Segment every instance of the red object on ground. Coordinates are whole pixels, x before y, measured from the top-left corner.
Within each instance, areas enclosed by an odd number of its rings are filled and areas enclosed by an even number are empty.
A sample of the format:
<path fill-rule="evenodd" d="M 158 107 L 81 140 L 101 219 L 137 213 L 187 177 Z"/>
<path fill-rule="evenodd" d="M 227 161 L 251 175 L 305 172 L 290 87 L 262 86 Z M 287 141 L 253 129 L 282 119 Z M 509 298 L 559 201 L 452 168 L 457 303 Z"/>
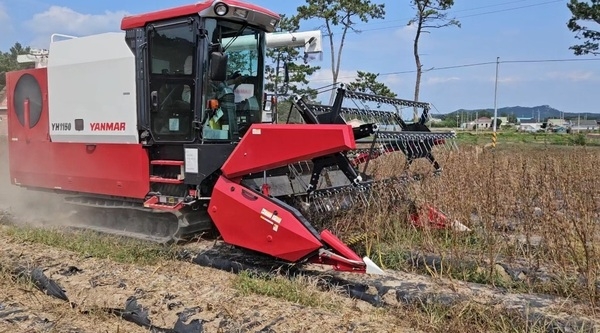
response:
<path fill-rule="evenodd" d="M 434 207 L 432 206 L 426 206 L 423 213 L 420 214 L 419 212 L 411 214 L 410 218 L 413 225 L 418 227 L 422 227 L 427 226 L 436 229 L 446 229 L 452 226 L 446 215 Z"/>

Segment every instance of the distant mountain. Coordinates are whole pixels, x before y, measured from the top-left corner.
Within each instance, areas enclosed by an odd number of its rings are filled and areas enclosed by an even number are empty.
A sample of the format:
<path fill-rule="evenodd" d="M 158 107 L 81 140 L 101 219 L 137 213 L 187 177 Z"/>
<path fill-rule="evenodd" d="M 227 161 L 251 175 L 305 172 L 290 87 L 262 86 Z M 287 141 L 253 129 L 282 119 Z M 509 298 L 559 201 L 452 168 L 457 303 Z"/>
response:
<path fill-rule="evenodd" d="M 518 106 L 498 108 L 497 113 L 499 117 L 504 116 L 513 116 L 517 118 L 532 118 L 537 119 L 538 117 L 542 121 L 548 118 L 556 118 L 575 119 L 579 116 L 583 119 L 593 119 L 600 120 L 600 113 L 575 113 L 563 112 L 548 105 L 543 105 L 539 106 L 529 107 Z M 479 116 L 493 116 L 494 110 L 492 109 L 482 109 L 474 110 L 460 109 L 444 115 L 444 118 L 449 117 L 456 117 L 456 113 L 463 115 L 467 114 L 470 116 L 475 117 L 476 112 L 479 112 Z"/>

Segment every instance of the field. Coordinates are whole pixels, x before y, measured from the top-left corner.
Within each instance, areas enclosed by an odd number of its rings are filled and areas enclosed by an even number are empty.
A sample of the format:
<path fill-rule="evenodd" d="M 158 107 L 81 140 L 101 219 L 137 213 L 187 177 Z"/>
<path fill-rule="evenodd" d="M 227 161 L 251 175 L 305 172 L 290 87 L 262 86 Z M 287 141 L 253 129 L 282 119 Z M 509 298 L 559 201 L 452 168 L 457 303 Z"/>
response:
<path fill-rule="evenodd" d="M 329 226 L 347 241 L 358 236 L 353 248 L 362 254 L 366 254 L 391 273 L 386 278 L 335 274 L 335 278 L 354 284 L 355 288 L 331 287 L 331 274 L 308 274 L 291 278 L 247 272 L 236 274 L 197 265 L 180 253 L 196 253 L 212 246 L 212 242 L 200 242 L 174 247 L 165 247 L 86 232 L 74 232 L 64 227 L 73 222 L 68 212 L 61 210 L 54 197 L 20 190 L 9 185 L 4 147 L 0 148 L 0 228 L 1 268 L 0 331 L 13 332 L 143 332 L 149 331 L 116 315 L 115 308 L 123 308 L 129 297 L 135 296 L 138 303 L 149 309 L 148 315 L 156 327 L 172 328 L 181 313 L 200 320 L 205 332 L 510 332 L 544 332 L 548 331 L 595 332 L 600 328 L 600 180 L 596 169 L 600 162 L 600 147 L 569 141 L 557 144 L 500 138 L 495 149 L 483 148 L 489 139 L 481 136 L 475 141 L 461 138 L 458 151 L 442 152 L 437 156 L 444 169 L 442 177 L 429 176 L 429 164 L 418 162 L 412 169 L 424 173 L 424 178 L 399 189 L 420 204 L 429 203 L 469 227 L 471 231 L 439 230 L 413 227 L 408 223 L 405 206 L 381 202 L 317 224 Z M 17 279 L 16 267 L 22 273 L 39 266 L 67 292 L 68 302 L 43 294 L 26 279 Z M 371 162 L 370 169 L 380 177 L 397 174 L 404 157 L 390 155 Z"/>

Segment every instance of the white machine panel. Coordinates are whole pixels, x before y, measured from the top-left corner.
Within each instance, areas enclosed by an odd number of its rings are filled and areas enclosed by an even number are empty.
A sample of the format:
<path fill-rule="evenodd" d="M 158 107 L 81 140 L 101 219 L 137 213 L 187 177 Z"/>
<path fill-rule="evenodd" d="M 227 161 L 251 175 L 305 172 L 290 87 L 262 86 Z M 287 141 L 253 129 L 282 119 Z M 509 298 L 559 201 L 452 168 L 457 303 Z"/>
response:
<path fill-rule="evenodd" d="M 101 34 L 52 42 L 50 46 L 48 64 L 48 80 L 50 135 L 52 142 L 95 143 L 115 143 L 138 144 L 136 102 L 135 67 L 134 55 L 126 44 L 124 32 Z"/>

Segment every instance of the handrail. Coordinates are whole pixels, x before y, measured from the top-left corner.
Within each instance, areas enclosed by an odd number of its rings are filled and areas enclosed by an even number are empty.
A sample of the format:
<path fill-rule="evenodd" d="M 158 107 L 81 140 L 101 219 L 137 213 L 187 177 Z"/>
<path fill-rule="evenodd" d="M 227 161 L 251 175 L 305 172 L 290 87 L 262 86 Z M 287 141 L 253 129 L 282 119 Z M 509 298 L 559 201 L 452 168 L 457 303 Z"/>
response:
<path fill-rule="evenodd" d="M 54 38 L 57 37 L 61 37 L 73 39 L 77 38 L 79 37 L 68 35 L 55 33 L 51 35 L 51 43 L 55 42 Z"/>

